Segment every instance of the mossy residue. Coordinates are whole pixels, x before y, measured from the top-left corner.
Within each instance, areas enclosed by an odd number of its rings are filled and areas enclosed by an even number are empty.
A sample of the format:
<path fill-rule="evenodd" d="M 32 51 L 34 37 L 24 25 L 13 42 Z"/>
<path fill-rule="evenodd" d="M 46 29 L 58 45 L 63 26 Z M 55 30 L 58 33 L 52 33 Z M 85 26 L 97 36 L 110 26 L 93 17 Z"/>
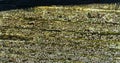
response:
<path fill-rule="evenodd" d="M 18 63 L 31 62 L 35 63 L 46 62 L 53 63 L 51 62 L 70 63 L 113 63 L 117 62 L 119 58 L 120 48 L 120 43 L 119 45 L 120 39 L 120 16 L 119 12 L 98 11 L 92 10 L 95 9 L 109 10 L 110 11 L 114 9 L 115 5 L 111 4 L 112 5 L 104 4 L 90 4 L 92 5 L 78 6 L 55 6 L 37 7 L 30 9 L 22 9 L 0 12 L 0 22 L 2 22 L 2 26 L 0 23 L 0 62 L 6 63 L 11 62 Z M 81 10 L 83 9 L 87 9 L 88 10 Z M 92 8 L 90 9 L 87 8 Z"/>

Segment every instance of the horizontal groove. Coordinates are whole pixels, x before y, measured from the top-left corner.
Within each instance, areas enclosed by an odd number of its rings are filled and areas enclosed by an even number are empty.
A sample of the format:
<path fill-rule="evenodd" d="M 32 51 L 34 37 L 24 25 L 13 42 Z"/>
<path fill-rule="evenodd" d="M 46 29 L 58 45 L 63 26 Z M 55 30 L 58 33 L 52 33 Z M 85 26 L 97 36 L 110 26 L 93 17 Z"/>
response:
<path fill-rule="evenodd" d="M 0 37 L 0 39 L 5 40 L 15 40 L 26 41 L 33 40 L 33 38 L 29 37 L 24 37 L 16 35 L 11 35 L 1 34 Z"/>
<path fill-rule="evenodd" d="M 81 31 L 82 32 L 78 31 L 68 30 L 62 30 L 50 29 L 39 29 L 43 31 L 48 31 L 53 32 L 51 31 L 56 32 L 71 32 L 84 34 L 91 34 L 95 35 L 93 34 L 104 35 L 120 35 L 120 32 L 117 33 L 113 32 L 90 32 L 89 30 Z"/>
<path fill-rule="evenodd" d="M 35 27 L 31 28 L 27 28 L 19 27 L 15 27 L 3 26 L 4 27 L 0 27 L 0 28 L 4 28 L 5 29 L 6 28 L 11 29 L 9 28 L 22 29 L 26 29 L 39 30 L 44 31 L 57 32 L 71 32 L 85 34 L 91 34 L 95 35 L 93 34 L 104 35 L 120 35 L 120 32 L 101 32 L 97 31 L 93 32 L 95 31 L 85 30 L 81 30 L 77 31 L 71 30 L 64 30 L 52 29 L 40 29 Z"/>

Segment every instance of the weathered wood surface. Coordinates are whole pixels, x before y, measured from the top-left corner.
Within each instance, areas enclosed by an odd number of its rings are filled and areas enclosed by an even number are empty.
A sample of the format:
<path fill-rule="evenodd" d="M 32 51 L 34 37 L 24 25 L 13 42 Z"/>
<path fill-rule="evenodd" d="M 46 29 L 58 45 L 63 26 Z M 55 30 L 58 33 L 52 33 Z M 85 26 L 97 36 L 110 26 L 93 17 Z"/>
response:
<path fill-rule="evenodd" d="M 120 61 L 120 13 L 115 11 L 108 12 L 108 11 L 94 11 L 88 10 L 87 11 L 79 9 L 83 7 L 77 6 L 73 7 L 39 7 L 26 10 L 14 10 L 2 12 L 0 12 L 0 62 L 4 63 L 9 62 L 20 63 L 31 62 L 35 63 L 46 62 L 50 62 L 50 63 L 54 62 L 58 62 L 62 63 L 64 62 L 69 63 L 88 63 L 86 62 L 93 63 L 119 63 Z M 106 9 L 109 10 L 113 10 L 111 9 Z M 86 9 L 85 7 L 82 9 Z"/>

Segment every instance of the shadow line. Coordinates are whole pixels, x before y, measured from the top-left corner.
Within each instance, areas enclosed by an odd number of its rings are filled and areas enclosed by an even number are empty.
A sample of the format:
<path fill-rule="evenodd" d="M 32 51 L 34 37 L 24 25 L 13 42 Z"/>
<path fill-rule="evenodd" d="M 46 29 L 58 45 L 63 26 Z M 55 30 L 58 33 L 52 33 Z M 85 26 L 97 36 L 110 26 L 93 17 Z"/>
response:
<path fill-rule="evenodd" d="M 120 2 L 120 0 L 0 0 L 0 11 L 3 11 L 15 9 L 23 9 L 32 7 L 41 6 L 48 6 L 57 5 L 55 6 L 60 5 L 64 6 L 68 5 L 72 6 L 73 5 L 77 5 L 90 4 L 94 4 L 92 3 L 99 4 L 112 4 L 117 3 L 118 6 Z"/>

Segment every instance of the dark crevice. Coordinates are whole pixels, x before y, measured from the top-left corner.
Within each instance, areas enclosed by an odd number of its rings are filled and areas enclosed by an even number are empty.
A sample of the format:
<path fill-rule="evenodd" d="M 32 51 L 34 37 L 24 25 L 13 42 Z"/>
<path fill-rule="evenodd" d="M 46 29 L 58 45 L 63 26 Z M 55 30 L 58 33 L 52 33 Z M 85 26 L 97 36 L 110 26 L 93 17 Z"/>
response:
<path fill-rule="evenodd" d="M 55 32 L 62 32 L 62 30 L 57 30 L 53 29 L 55 30 L 43 29 L 39 29 L 43 31 Z"/>
<path fill-rule="evenodd" d="M 66 33 L 70 32 L 83 34 L 87 34 L 98 35 L 120 35 L 120 32 L 96 32 L 88 30 L 79 31 L 67 30 L 57 30 L 53 29 L 55 30 L 51 29 L 39 29 L 43 31 L 54 32 L 68 32 Z"/>
<path fill-rule="evenodd" d="M 16 40 L 25 41 L 29 41 L 34 39 L 29 37 L 25 37 L 14 35 L 7 35 L 3 34 L 5 35 L 0 35 L 0 39 L 5 40 Z"/>

